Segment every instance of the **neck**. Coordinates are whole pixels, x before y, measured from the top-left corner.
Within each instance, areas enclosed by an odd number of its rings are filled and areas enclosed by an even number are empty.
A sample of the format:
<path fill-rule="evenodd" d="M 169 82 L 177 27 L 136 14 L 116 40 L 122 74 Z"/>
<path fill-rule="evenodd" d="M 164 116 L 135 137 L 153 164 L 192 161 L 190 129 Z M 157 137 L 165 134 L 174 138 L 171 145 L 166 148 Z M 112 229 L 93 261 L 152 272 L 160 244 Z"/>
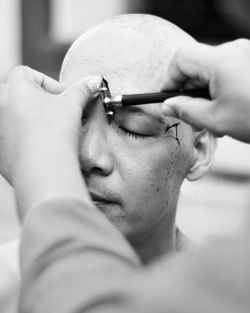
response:
<path fill-rule="evenodd" d="M 160 258 L 164 255 L 170 254 L 176 252 L 178 244 L 177 243 L 176 228 L 174 224 L 174 219 L 168 218 L 168 224 L 163 222 L 158 224 L 157 228 L 156 226 L 153 231 L 149 231 L 143 236 L 139 240 L 135 240 L 131 239 L 131 243 L 138 254 L 141 260 L 144 264 L 148 264 Z"/>

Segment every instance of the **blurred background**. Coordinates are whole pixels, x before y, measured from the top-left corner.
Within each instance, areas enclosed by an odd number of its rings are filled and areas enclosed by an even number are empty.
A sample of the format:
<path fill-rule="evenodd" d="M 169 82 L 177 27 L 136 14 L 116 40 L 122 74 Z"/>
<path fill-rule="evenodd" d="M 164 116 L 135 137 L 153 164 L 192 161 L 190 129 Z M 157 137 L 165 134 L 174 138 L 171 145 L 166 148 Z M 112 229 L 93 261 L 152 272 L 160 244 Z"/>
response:
<path fill-rule="evenodd" d="M 250 37 L 250 2 L 246 0 L 120 0 L 73 0 L 0 0 L 0 38 L 1 42 L 0 55 L 0 81 L 3 81 L 9 71 L 18 64 L 28 65 L 53 77 L 57 78 L 62 60 L 69 46 L 79 35 L 90 27 L 114 15 L 125 13 L 148 13 L 158 15 L 172 21 L 200 41 L 215 44 L 241 37 Z M 227 138 L 219 139 L 214 165 L 211 172 L 207 177 L 196 183 L 185 183 L 182 189 L 177 220 L 182 231 L 196 241 L 201 241 L 215 234 L 234 231 L 238 228 L 244 217 L 244 210 L 249 200 L 250 174 L 250 147 Z M 17 237 L 21 231 L 15 211 L 15 201 L 12 188 L 0 177 L 0 243 Z"/>

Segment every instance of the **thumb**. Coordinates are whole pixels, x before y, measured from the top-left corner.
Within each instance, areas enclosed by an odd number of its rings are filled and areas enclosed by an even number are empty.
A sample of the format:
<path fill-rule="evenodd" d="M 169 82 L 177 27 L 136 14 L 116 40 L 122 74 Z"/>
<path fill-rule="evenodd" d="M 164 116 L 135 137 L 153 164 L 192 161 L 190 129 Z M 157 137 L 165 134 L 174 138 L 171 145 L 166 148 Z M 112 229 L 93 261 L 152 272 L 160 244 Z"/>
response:
<path fill-rule="evenodd" d="M 6 81 L 6 83 L 14 85 L 18 85 L 19 83 L 24 82 L 31 84 L 33 86 L 41 88 L 45 91 L 54 94 L 58 94 L 64 91 L 66 87 L 52 78 L 42 73 L 27 66 L 16 66 L 8 75 Z"/>
<path fill-rule="evenodd" d="M 184 96 L 180 96 L 168 99 L 163 103 L 162 107 L 162 111 L 163 115 L 175 117 L 182 120 L 198 130 L 201 130 L 205 128 L 212 131 L 214 122 L 212 111 L 213 101 L 201 98 L 195 98 Z"/>
<path fill-rule="evenodd" d="M 77 83 L 72 85 L 65 90 L 61 95 L 69 97 L 72 100 L 77 103 L 83 108 L 87 105 L 87 103 L 95 98 L 99 95 L 99 87 L 103 78 L 100 76 L 92 76 L 87 78 L 86 78 Z"/>

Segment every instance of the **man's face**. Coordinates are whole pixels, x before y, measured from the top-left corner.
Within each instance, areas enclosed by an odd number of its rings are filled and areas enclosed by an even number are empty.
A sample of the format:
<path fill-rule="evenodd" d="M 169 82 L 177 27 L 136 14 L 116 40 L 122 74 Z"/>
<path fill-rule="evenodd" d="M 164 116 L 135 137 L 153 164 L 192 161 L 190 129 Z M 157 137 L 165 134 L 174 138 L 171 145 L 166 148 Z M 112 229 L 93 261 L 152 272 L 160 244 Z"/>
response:
<path fill-rule="evenodd" d="M 160 228 L 166 237 L 173 232 L 176 206 L 180 186 L 192 161 L 193 138 L 191 128 L 185 124 L 171 118 L 164 122 L 161 115 L 159 104 L 153 104 L 118 110 L 112 123 L 108 124 L 102 103 L 98 100 L 90 106 L 83 123 L 82 138 L 80 156 L 82 172 L 91 195 L 97 207 L 117 226 L 120 231 L 133 241 L 141 241 Z M 102 74 L 108 81 L 112 95 L 161 91 L 164 87 L 170 57 L 176 50 L 177 35 L 172 31 L 162 35 L 163 39 L 160 46 L 157 38 L 152 33 L 148 38 L 148 32 L 137 32 L 133 28 L 110 24 L 98 28 L 84 37 L 82 46 L 79 41 L 65 59 L 60 79 L 67 84 L 71 84 L 87 76 L 95 74 Z M 168 38 L 167 43 L 163 44 L 164 39 Z M 154 31 L 159 34 L 158 26 Z"/>
<path fill-rule="evenodd" d="M 85 116 L 83 127 L 80 157 L 83 174 L 87 185 L 96 206 L 129 238 L 135 240 L 148 235 L 157 227 L 166 227 L 166 231 L 173 228 L 175 209 L 181 183 L 185 175 L 190 158 L 191 136 L 191 131 L 189 127 L 172 118 L 165 120 L 161 116 L 159 104 L 154 104 L 116 109 L 114 119 L 109 125 L 102 102 L 99 100 L 92 104 Z M 142 92 L 132 83 L 118 78 L 111 84 L 113 93 L 122 92 L 126 93 L 131 92 L 135 93 Z M 153 88 L 152 83 L 149 89 Z"/>

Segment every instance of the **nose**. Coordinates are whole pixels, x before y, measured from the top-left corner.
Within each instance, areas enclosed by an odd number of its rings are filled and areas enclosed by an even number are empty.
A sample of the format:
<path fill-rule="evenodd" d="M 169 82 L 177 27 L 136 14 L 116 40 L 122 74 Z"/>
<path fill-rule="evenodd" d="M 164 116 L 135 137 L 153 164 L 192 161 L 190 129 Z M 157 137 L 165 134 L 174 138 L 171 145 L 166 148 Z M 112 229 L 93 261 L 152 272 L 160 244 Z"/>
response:
<path fill-rule="evenodd" d="M 103 176 L 107 176 L 111 174 L 113 170 L 114 166 L 114 162 L 112 154 L 109 143 L 107 139 L 107 122 L 105 114 L 101 109 L 97 106 L 95 110 L 93 111 L 86 124 L 86 128 L 83 133 L 81 141 L 80 150 L 80 159 L 81 167 L 85 175 L 88 176 L 92 174 L 95 174 Z"/>

